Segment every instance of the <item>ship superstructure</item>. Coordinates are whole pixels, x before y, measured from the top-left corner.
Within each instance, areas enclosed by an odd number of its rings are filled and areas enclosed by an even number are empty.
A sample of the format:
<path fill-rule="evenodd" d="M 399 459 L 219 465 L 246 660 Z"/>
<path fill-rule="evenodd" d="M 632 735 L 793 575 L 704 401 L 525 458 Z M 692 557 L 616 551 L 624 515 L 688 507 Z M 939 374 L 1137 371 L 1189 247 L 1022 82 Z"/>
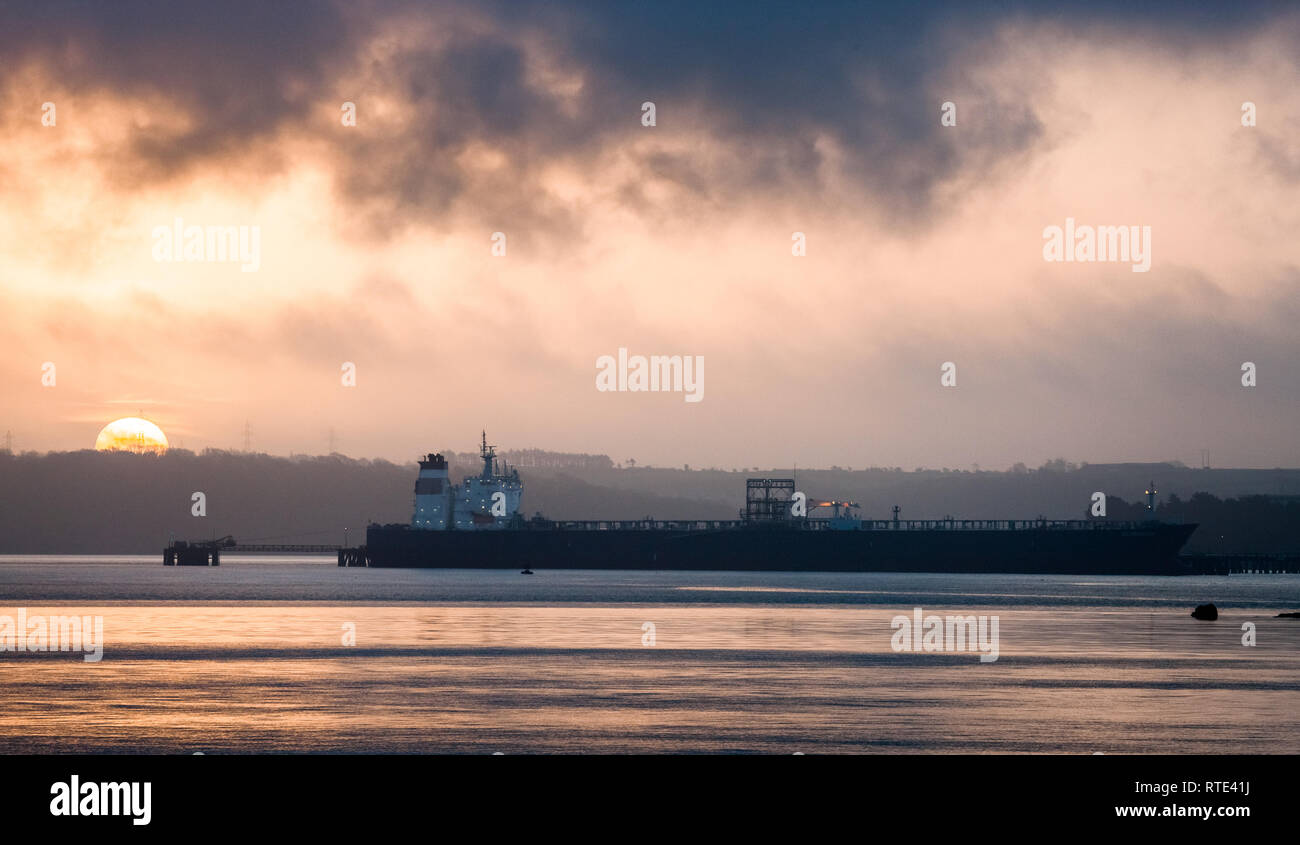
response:
<path fill-rule="evenodd" d="M 449 477 L 448 462 L 441 453 L 432 453 L 419 462 L 420 469 L 415 486 L 414 509 L 410 528 L 421 530 L 482 530 L 501 529 L 518 520 L 517 514 L 521 502 L 523 486 L 517 470 L 498 460 L 494 446 L 488 446 L 485 431 L 482 436 L 480 455 L 483 465 L 479 475 L 465 478 L 460 485 L 452 485 Z"/>

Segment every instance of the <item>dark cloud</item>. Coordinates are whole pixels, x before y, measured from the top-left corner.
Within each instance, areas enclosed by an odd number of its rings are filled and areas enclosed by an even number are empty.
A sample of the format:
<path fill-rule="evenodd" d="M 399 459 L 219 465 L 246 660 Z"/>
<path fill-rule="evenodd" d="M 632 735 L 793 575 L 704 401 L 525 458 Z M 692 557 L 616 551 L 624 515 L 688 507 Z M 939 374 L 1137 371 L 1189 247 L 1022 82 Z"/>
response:
<path fill-rule="evenodd" d="M 193 128 L 179 134 L 160 136 L 144 129 L 135 133 L 126 152 L 149 166 L 152 178 L 165 178 L 194 162 L 219 157 L 287 122 L 300 121 L 313 103 L 291 93 L 295 83 L 309 87 L 328 75 L 331 58 L 347 52 L 366 31 L 354 20 L 344 20 L 333 5 L 286 3 L 208 4 L 128 3 L 12 3 L 7 5 L 0 43 L 8 68 L 21 68 L 26 61 L 38 61 L 50 70 L 50 85 L 87 101 L 100 93 L 124 97 L 161 97 L 193 121 Z"/>
<path fill-rule="evenodd" d="M 602 2 L 538 3 L 97 3 L 8 3 L 0 44 L 10 69 L 37 60 L 52 70 L 60 87 L 79 95 L 162 96 L 193 123 L 179 133 L 141 127 L 113 157 L 120 178 L 140 184 L 180 177 L 190 168 L 246 153 L 286 132 L 317 135 L 335 146 L 337 189 L 371 234 L 441 221 L 455 212 L 521 232 L 579 233 L 581 213 L 548 194 L 538 179 L 543 166 L 556 161 L 580 166 L 638 133 L 641 101 L 656 101 L 661 137 L 698 132 L 745 153 L 708 169 L 690 156 L 646 149 L 627 184 L 599 186 L 637 205 L 649 205 L 636 180 L 652 175 L 714 205 L 740 204 L 762 192 L 818 194 L 824 161 L 817 139 L 829 138 L 846 153 L 847 191 L 890 207 L 896 225 L 926 225 L 940 187 L 961 173 L 976 180 L 1031 150 L 1044 131 L 1023 90 L 973 90 L 962 65 L 1002 22 L 1053 22 L 1065 31 L 1108 26 L 1178 47 L 1257 26 L 1284 7 L 1273 5 L 1090 2 L 1074 8 L 1024 2 L 969 4 Z M 375 78 L 416 117 L 394 134 L 348 134 L 315 118 L 323 103 L 356 86 L 358 73 Z M 427 20 L 439 34 L 436 43 L 403 46 L 392 58 L 374 59 L 362 51 L 387 25 Z M 531 49 L 586 80 L 572 104 L 528 74 Z M 469 178 L 456 158 L 476 142 L 502 151 L 509 162 L 494 176 Z M 977 100 L 980 108 L 963 112 L 961 136 L 939 127 L 938 104 L 954 88 Z M 268 143 L 257 165 L 270 173 L 294 166 Z M 364 120 L 366 91 L 355 95 Z"/>

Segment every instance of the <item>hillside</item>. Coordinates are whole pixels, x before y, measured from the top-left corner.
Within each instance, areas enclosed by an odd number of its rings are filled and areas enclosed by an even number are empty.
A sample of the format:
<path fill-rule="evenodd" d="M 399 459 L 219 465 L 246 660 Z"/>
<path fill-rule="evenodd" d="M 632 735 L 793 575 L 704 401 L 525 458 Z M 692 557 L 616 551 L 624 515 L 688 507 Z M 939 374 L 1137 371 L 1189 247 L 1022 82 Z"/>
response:
<path fill-rule="evenodd" d="M 196 539 L 230 534 L 242 541 L 341 543 L 345 526 L 354 543 L 367 523 L 408 521 L 416 466 L 347 458 L 341 455 L 280 457 L 230 452 L 174 450 L 160 457 L 90 451 L 16 455 L 0 452 L 0 553 L 152 553 L 171 537 Z M 1299 470 L 1192 469 L 1169 464 L 1071 465 L 1057 461 L 1040 468 L 1004 472 L 924 470 L 905 472 L 898 468 L 798 470 L 797 486 L 811 498 L 853 499 L 863 505 L 863 516 L 886 518 L 897 503 L 904 518 L 936 518 L 948 515 L 972 518 L 1085 518 L 1093 491 L 1108 493 L 1111 519 L 1137 512 L 1124 503 L 1140 503 L 1147 482 L 1155 478 L 1170 516 L 1216 524 L 1195 534 L 1189 551 L 1300 550 L 1300 513 L 1286 495 L 1300 492 Z M 519 469 L 525 482 L 524 513 L 564 519 L 734 518 L 742 506 L 746 475 L 790 476 L 790 470 L 697 470 L 618 466 L 589 456 L 548 459 L 534 454 L 534 466 Z M 452 478 L 477 471 L 476 456 L 452 454 Z M 191 516 L 191 495 L 198 490 L 206 495 L 207 516 Z M 1241 499 L 1252 494 L 1264 494 L 1270 498 Z"/>

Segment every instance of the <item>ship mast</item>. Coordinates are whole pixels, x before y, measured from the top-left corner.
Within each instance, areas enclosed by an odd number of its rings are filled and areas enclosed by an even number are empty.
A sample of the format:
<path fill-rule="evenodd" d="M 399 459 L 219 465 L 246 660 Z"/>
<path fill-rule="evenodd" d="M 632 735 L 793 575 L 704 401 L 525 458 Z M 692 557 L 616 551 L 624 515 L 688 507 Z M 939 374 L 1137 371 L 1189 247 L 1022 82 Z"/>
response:
<path fill-rule="evenodd" d="M 484 465 L 481 475 L 481 479 L 490 479 L 494 476 L 495 447 L 489 447 L 486 442 L 486 435 L 485 430 L 482 433 L 480 452 Z"/>

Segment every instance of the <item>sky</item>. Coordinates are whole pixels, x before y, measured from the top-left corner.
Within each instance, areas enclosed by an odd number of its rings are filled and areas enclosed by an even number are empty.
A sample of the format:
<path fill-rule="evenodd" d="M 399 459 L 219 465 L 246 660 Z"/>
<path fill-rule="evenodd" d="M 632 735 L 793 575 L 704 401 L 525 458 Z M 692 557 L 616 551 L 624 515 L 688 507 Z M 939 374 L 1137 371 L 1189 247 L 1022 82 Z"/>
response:
<path fill-rule="evenodd" d="M 651 465 L 1007 468 L 1011 463 L 1157 461 L 1249 467 L 1300 467 L 1300 10 L 1281 4 L 1080 4 L 488 3 L 362 2 L 338 3 L 6 3 L 0 14 L 0 423 L 18 451 L 88 449 L 109 420 L 138 414 L 160 425 L 174 447 L 243 449 L 246 424 L 253 450 L 409 460 L 433 449 L 473 450 L 482 428 L 501 447 L 590 452 Z M 697 390 L 598 390 L 599 361 L 620 352 L 704 360 Z M 1149 261 L 1047 261 L 1045 229 L 1135 225 L 1149 244 Z M 223 260 L 217 243 L 182 249 L 192 227 L 244 227 L 247 260 Z"/>

